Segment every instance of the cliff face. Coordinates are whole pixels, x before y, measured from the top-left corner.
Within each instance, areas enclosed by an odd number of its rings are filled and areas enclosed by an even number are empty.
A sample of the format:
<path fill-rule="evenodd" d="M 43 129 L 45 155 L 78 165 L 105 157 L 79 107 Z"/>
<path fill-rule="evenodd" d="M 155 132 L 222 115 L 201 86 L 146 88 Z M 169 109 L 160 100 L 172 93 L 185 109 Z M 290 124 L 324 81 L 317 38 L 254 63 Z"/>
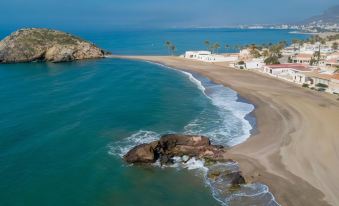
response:
<path fill-rule="evenodd" d="M 15 32 L 1 41 L 0 44 L 0 63 L 11 63 L 28 62 L 37 61 L 60 62 L 79 60 L 86 59 L 103 58 L 105 53 L 103 50 L 88 42 L 72 35 L 63 32 L 47 29 L 40 29 L 33 28 L 29 29 L 22 29 Z"/>

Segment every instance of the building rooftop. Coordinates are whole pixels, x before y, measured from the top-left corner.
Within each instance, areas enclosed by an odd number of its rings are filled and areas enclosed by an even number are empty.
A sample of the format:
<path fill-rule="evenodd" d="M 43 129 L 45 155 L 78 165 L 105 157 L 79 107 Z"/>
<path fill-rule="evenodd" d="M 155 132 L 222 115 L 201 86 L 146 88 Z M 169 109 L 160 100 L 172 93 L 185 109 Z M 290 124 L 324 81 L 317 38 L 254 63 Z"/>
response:
<path fill-rule="evenodd" d="M 273 65 L 268 65 L 266 66 L 272 69 L 280 69 L 285 68 L 292 69 L 300 71 L 311 71 L 311 70 L 308 66 L 301 64 L 277 64 Z"/>

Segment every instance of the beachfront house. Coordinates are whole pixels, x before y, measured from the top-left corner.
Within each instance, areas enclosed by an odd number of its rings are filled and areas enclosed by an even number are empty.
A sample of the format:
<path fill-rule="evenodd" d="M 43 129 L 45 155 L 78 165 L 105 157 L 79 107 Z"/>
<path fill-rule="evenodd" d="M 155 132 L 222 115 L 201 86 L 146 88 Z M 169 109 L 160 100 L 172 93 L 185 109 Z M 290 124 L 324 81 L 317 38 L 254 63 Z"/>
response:
<path fill-rule="evenodd" d="M 233 62 L 238 60 L 238 56 L 230 55 L 225 55 L 213 54 L 209 51 L 187 51 L 183 56 L 184 58 L 189 59 L 201 61 L 206 62 Z"/>
<path fill-rule="evenodd" d="M 312 71 L 312 69 L 305 65 L 301 64 L 277 64 L 275 65 L 267 65 L 263 67 L 261 71 L 272 76 L 286 80 L 292 82 L 299 84 L 303 84 L 307 82 L 307 77 L 306 73 L 308 73 Z"/>
<path fill-rule="evenodd" d="M 211 52 L 209 51 L 186 51 L 184 57 L 184 58 L 191 59 L 200 59 L 204 57 L 205 56 L 211 55 Z"/>
<path fill-rule="evenodd" d="M 264 60 L 265 59 L 259 58 L 255 58 L 247 61 L 245 61 L 245 65 L 246 69 L 259 69 L 263 67 L 265 65 Z"/>
<path fill-rule="evenodd" d="M 332 76 L 331 74 L 327 74 L 315 72 L 310 72 L 312 73 L 308 73 L 307 76 L 308 81 L 306 82 L 309 86 L 309 87 L 318 89 L 322 89 L 323 91 L 327 91 L 329 87 Z"/>

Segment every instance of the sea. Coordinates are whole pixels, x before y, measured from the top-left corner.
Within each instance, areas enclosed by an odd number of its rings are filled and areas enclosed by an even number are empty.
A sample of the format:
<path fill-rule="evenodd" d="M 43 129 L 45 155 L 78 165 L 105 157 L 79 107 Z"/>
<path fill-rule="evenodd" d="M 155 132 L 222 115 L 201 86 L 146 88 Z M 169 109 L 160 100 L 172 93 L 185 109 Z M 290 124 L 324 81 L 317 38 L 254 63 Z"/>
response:
<path fill-rule="evenodd" d="M 260 183 L 246 185 L 234 192 L 224 192 L 223 188 L 226 183 L 213 181 L 206 177 L 209 169 L 200 160 L 192 160 L 185 164 L 177 164 L 171 167 L 162 167 L 157 164 L 148 166 L 128 165 L 121 158 L 131 147 L 158 139 L 161 135 L 170 133 L 199 134 L 211 137 L 212 143 L 231 147 L 245 141 L 255 129 L 256 119 L 250 114 L 256 107 L 234 91 L 196 74 L 179 71 L 162 65 L 140 61 L 116 59 L 102 59 L 65 63 L 32 63 L 0 65 L 0 206 L 35 206 L 39 205 L 58 206 L 159 206 L 205 206 L 228 205 L 278 205 L 268 187 Z M 177 46 L 176 55 L 182 54 L 185 50 L 205 50 L 204 40 L 230 46 L 251 44 L 274 43 L 284 40 L 290 41 L 295 38 L 306 39 L 308 35 L 292 34 L 290 30 L 197 29 L 139 30 L 128 29 L 114 30 L 107 29 L 99 31 L 67 31 L 91 41 L 114 54 L 131 55 L 167 55 L 168 51 L 164 45 L 164 41 L 170 41 Z M 219 52 L 237 52 L 235 48 L 222 46 Z M 1 29 L 0 34 L 1 40 L 13 31 Z M 221 166 L 235 169 L 238 165 L 223 165 Z"/>

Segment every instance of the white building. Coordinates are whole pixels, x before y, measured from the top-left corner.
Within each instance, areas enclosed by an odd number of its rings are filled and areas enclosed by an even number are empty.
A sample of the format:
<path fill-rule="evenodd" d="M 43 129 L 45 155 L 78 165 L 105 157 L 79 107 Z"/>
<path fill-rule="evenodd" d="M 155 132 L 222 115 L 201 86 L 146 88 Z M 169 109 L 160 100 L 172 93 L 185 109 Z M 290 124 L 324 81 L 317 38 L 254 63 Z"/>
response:
<path fill-rule="evenodd" d="M 276 65 L 267 65 L 263 67 L 262 72 L 263 72 L 272 76 L 286 80 L 292 82 L 299 84 L 303 84 L 307 82 L 307 78 L 306 74 L 313 71 L 308 67 L 304 65 L 300 64 L 278 64 Z"/>
<path fill-rule="evenodd" d="M 189 59 L 201 61 L 206 62 L 233 62 L 238 60 L 238 57 L 236 56 L 231 56 L 233 55 L 228 56 L 213 54 L 209 51 L 187 51 L 184 56 L 184 58 Z"/>
<path fill-rule="evenodd" d="M 248 49 L 242 49 L 239 53 L 240 60 L 241 59 L 245 59 L 252 58 L 251 52 L 250 49 L 246 48 Z"/>
<path fill-rule="evenodd" d="M 334 52 L 334 53 L 327 55 L 326 60 L 330 60 L 334 59 L 339 60 L 339 52 Z"/>
<path fill-rule="evenodd" d="M 246 69 L 259 69 L 263 67 L 265 65 L 264 60 L 265 59 L 260 58 L 256 58 L 248 61 L 245 61 L 245 65 Z"/>

